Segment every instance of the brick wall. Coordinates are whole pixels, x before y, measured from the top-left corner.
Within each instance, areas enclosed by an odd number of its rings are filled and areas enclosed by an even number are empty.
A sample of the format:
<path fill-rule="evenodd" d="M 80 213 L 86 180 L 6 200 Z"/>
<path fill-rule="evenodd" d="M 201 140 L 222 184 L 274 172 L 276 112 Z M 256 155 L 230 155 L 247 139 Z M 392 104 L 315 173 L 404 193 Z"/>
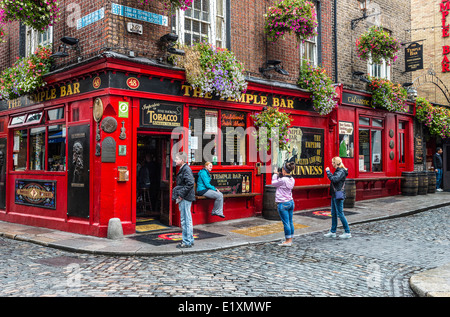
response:
<path fill-rule="evenodd" d="M 61 20 L 54 26 L 54 52 L 58 49 L 60 37 L 67 36 L 78 38 L 81 49 L 81 57 L 85 59 L 96 55 L 106 47 L 113 47 L 120 53 L 126 53 L 130 50 L 134 51 L 140 56 L 151 58 L 159 58 L 162 54 L 157 45 L 159 38 L 163 35 L 170 32 L 170 21 L 173 17 L 165 11 L 162 4 L 157 1 L 150 1 L 149 5 L 144 7 L 137 5 L 136 1 L 108 0 L 74 0 L 62 8 Z M 268 42 L 264 33 L 264 19 L 263 15 L 275 0 L 246 0 L 236 1 L 232 0 L 230 9 L 231 29 L 231 49 L 242 63 L 243 62 L 249 75 L 257 77 L 261 77 L 259 70 L 267 59 L 280 59 L 283 63 L 283 67 L 289 72 L 289 76 L 283 76 L 271 71 L 273 79 L 296 83 L 298 75 L 300 50 L 294 36 L 286 36 L 286 39 L 273 43 Z M 328 73 L 332 76 L 333 65 L 332 42 L 332 1 L 321 1 L 322 21 L 322 61 Z M 118 16 L 111 14 L 111 2 L 133 7 L 163 15 L 169 15 L 169 26 L 161 26 Z M 9 38 L 6 44 L 0 44 L 0 70 L 10 66 L 19 54 L 19 23 L 14 23 L 9 26 Z M 77 31 L 75 20 L 103 7 L 105 8 L 105 18 Z M 126 31 L 126 22 L 135 22 L 143 25 L 143 35 L 131 34 Z M 78 57 L 75 51 L 69 51 L 70 57 L 55 60 L 58 66 L 76 63 Z"/>
<path fill-rule="evenodd" d="M 427 74 L 430 69 L 434 70 L 435 74 L 446 86 L 450 91 L 450 72 L 442 72 L 443 46 L 450 45 L 450 37 L 443 37 L 442 28 L 442 12 L 440 12 L 440 4 L 443 0 L 434 0 L 428 1 L 412 0 L 411 15 L 412 19 L 411 34 L 413 40 L 424 40 L 419 43 L 423 45 L 424 59 L 424 69 L 413 72 L 413 81 L 417 78 L 422 77 Z M 417 89 L 419 97 L 423 97 L 431 102 L 445 105 L 449 104 L 439 87 L 430 82 L 421 85 Z M 446 16 L 446 25 L 450 24 L 450 16 Z M 446 57 L 450 59 L 450 54 Z"/>
<path fill-rule="evenodd" d="M 368 9 L 367 15 L 382 13 L 379 15 L 371 17 L 358 23 L 354 30 L 351 30 L 351 20 L 362 17 L 363 13 L 359 8 L 359 3 L 355 0 L 339 0 L 337 7 L 338 71 L 338 81 L 344 84 L 344 87 L 355 89 L 366 90 L 366 84 L 358 80 L 352 78 L 352 73 L 356 71 L 361 71 L 367 74 L 367 62 L 360 59 L 356 52 L 356 41 L 371 25 L 378 24 L 390 31 L 393 36 L 402 42 L 410 42 L 410 34 L 404 31 L 410 28 L 410 1 L 404 0 L 376 0 L 372 1 Z M 398 83 L 411 82 L 411 73 L 404 73 L 404 50 L 403 46 L 399 52 L 397 61 L 391 64 L 391 80 Z"/>

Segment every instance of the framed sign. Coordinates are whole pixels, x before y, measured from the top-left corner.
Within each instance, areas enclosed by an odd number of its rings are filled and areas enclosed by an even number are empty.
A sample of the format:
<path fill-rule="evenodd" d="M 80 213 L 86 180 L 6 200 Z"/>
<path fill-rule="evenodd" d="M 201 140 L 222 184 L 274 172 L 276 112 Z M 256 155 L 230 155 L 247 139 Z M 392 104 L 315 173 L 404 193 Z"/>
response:
<path fill-rule="evenodd" d="M 183 112 L 183 106 L 179 104 L 170 104 L 168 103 L 145 99 L 140 99 L 140 127 L 150 128 L 154 128 L 173 129 L 182 126 Z"/>
<path fill-rule="evenodd" d="M 251 193 L 252 187 L 252 175 L 250 172 L 246 173 L 236 172 L 229 172 L 225 173 L 210 173 L 211 179 L 211 184 L 223 194 L 234 194 Z M 197 184 L 198 173 L 194 175 Z"/>
<path fill-rule="evenodd" d="M 339 123 L 339 156 L 342 158 L 353 158 L 354 156 L 354 129 L 353 122 L 349 122 L 341 121 Z"/>
<path fill-rule="evenodd" d="M 18 204 L 50 209 L 56 209 L 56 181 L 35 180 L 21 179 L 15 179 L 15 203 Z"/>

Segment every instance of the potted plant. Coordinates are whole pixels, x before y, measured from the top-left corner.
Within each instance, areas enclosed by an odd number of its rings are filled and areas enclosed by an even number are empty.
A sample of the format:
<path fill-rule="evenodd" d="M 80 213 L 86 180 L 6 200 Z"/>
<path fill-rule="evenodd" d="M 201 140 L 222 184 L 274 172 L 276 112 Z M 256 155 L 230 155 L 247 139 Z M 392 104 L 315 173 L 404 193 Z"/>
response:
<path fill-rule="evenodd" d="M 185 68 L 187 81 L 195 88 L 200 88 L 203 96 L 208 93 L 210 93 L 225 99 L 232 98 L 239 99 L 242 93 L 246 91 L 247 87 L 247 83 L 244 76 L 244 69 L 243 64 L 236 59 L 233 53 L 223 48 L 219 48 L 207 43 L 196 43 L 191 46 L 183 46 L 182 48 L 185 52 L 185 56 L 172 56 L 172 62 L 176 65 Z"/>
<path fill-rule="evenodd" d="M 420 97 L 416 99 L 416 118 L 426 126 L 429 130 L 431 134 L 440 136 L 443 138 L 450 137 L 450 111 L 444 107 L 434 106 L 424 98 Z"/>
<path fill-rule="evenodd" d="M 315 67 L 307 63 L 303 63 L 300 70 L 299 78 L 297 83 L 300 88 L 307 89 L 312 93 L 313 108 L 322 115 L 327 115 L 337 106 L 337 102 L 334 98 L 336 97 L 336 92 L 331 79 L 327 74 L 325 69 L 320 67 Z"/>
<path fill-rule="evenodd" d="M 358 56 L 363 60 L 367 60 L 371 59 L 372 63 L 381 64 L 384 60 L 387 62 L 393 61 L 394 63 L 397 58 L 397 53 L 400 48 L 400 43 L 381 27 L 376 26 L 372 26 L 368 31 L 361 35 L 361 36 L 356 42 L 356 47 Z"/>
<path fill-rule="evenodd" d="M 257 113 L 251 116 L 254 121 L 254 125 L 260 133 L 261 128 L 265 130 L 262 134 L 254 135 L 257 141 L 257 148 L 260 149 L 265 148 L 268 152 L 271 147 L 271 140 L 278 138 L 278 147 L 280 151 L 288 150 L 289 132 L 289 128 L 291 124 L 292 118 L 286 113 L 279 111 L 278 107 L 272 106 L 266 108 L 261 112 Z M 267 134 L 266 138 L 262 138 L 263 134 Z"/>
<path fill-rule="evenodd" d="M 0 75 L 0 96 L 4 99 L 13 99 L 32 92 L 45 85 L 45 83 L 42 77 L 44 75 L 50 70 L 50 62 L 51 48 L 39 46 L 31 57 L 18 59 L 11 68 L 5 69 Z"/>
<path fill-rule="evenodd" d="M 17 20 L 22 22 L 24 24 L 38 30 L 45 30 L 50 26 L 51 26 L 60 19 L 60 8 L 58 0 L 0 0 L 0 7 L 5 11 L 5 21 L 13 21 Z"/>
<path fill-rule="evenodd" d="M 315 7 L 312 2 L 305 0 L 280 0 L 268 9 L 268 12 L 264 15 L 265 19 L 265 32 L 268 36 L 269 40 L 274 42 L 280 38 L 284 38 L 285 34 L 295 34 L 298 41 L 303 41 L 317 35 L 316 28 L 318 24 L 316 16 Z"/>
<path fill-rule="evenodd" d="M 193 0 L 162 0 L 166 10 L 169 10 L 171 7 L 175 9 L 187 10 L 189 6 L 191 6 Z M 139 2 L 141 5 L 145 5 L 149 4 L 151 0 L 139 0 Z"/>
<path fill-rule="evenodd" d="M 368 84 L 369 90 L 372 94 L 372 107 L 374 108 L 378 107 L 379 108 L 385 109 L 391 112 L 407 112 L 408 108 L 406 103 L 407 97 L 407 92 L 400 84 L 396 84 L 386 79 L 375 77 L 369 77 L 370 83 Z"/>

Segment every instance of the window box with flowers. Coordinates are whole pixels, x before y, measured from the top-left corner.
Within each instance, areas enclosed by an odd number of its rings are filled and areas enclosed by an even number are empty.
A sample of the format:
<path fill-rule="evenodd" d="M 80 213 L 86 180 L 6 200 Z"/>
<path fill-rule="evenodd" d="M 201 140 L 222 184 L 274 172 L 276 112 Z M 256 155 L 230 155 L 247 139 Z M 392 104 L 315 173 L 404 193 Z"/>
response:
<path fill-rule="evenodd" d="M 443 107 L 436 106 L 430 105 L 432 104 L 425 99 L 420 97 L 416 99 L 416 118 L 426 126 L 429 130 L 432 135 L 436 135 L 441 137 L 446 138 L 450 137 L 450 110 Z"/>
<path fill-rule="evenodd" d="M 298 81 L 298 87 L 309 90 L 312 94 L 313 108 L 321 115 L 326 115 L 332 112 L 333 109 L 337 107 L 337 102 L 335 99 L 336 95 L 337 95 L 331 79 L 327 74 L 324 68 L 311 66 L 309 63 L 303 63 L 300 71 L 300 75 Z"/>
<path fill-rule="evenodd" d="M 46 82 L 41 78 L 50 70 L 51 50 L 49 47 L 41 47 L 40 45 L 32 56 L 25 58 L 18 59 L 11 68 L 5 69 L 0 75 L 0 97 L 9 100 L 31 93 L 44 86 Z"/>
<path fill-rule="evenodd" d="M 372 94 L 372 108 L 379 108 L 387 110 L 391 112 L 408 112 L 408 107 L 406 103 L 407 97 L 407 92 L 400 84 L 396 84 L 386 79 L 379 78 L 375 77 L 369 77 L 370 82 L 368 85 L 369 90 Z"/>
<path fill-rule="evenodd" d="M 312 2 L 305 0 L 280 0 L 268 9 L 268 12 L 264 15 L 265 19 L 265 32 L 268 36 L 269 41 L 274 42 L 280 38 L 284 38 L 285 34 L 295 34 L 298 41 L 303 41 L 311 38 L 317 35 L 316 28 L 318 24 L 314 5 Z"/>
<path fill-rule="evenodd" d="M 397 58 L 397 53 L 400 48 L 400 44 L 398 40 L 394 38 L 386 31 L 381 27 L 376 26 L 372 26 L 368 31 L 361 35 L 361 37 L 356 41 L 356 45 L 357 53 L 360 58 L 364 60 L 371 60 L 375 64 L 382 64 L 383 61 L 390 62 L 390 61 L 394 62 Z"/>
<path fill-rule="evenodd" d="M 172 56 L 172 63 L 185 69 L 187 81 L 195 88 L 200 88 L 203 96 L 208 93 L 218 96 L 225 99 L 232 98 L 239 99 L 242 93 L 246 93 L 247 85 L 244 74 L 244 69 L 243 64 L 236 59 L 233 53 L 226 49 L 214 47 L 212 44 L 202 43 L 196 43 L 191 46 L 181 46 L 185 52 L 185 56 Z"/>
<path fill-rule="evenodd" d="M 45 30 L 59 20 L 61 11 L 58 0 L 0 0 L 0 7 L 5 11 L 5 22 L 14 21 L 20 21 L 24 24 L 38 30 Z"/>

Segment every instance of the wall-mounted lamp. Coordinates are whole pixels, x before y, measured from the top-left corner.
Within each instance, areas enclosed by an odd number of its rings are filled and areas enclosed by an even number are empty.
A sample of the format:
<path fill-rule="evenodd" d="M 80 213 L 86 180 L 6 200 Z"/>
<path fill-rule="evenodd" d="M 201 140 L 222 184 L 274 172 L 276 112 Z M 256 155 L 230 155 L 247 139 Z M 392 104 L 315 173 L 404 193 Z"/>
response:
<path fill-rule="evenodd" d="M 363 12 L 363 16 L 360 18 L 355 19 L 351 20 L 351 29 L 354 30 L 359 22 L 368 18 L 369 17 L 379 15 L 380 13 L 368 16 L 367 13 L 368 6 L 370 5 L 371 0 L 357 0 L 359 3 L 360 10 Z"/>
<path fill-rule="evenodd" d="M 69 56 L 69 55 L 66 51 L 69 45 L 69 47 L 73 50 L 77 50 L 75 51 L 80 52 L 80 48 L 78 44 L 79 40 L 75 38 L 66 36 L 60 39 L 60 41 L 64 44 L 61 44 L 58 48 L 58 52 L 55 53 L 50 56 L 52 57 L 63 58 Z M 63 49 L 61 52 L 61 48 Z"/>
<path fill-rule="evenodd" d="M 277 60 L 268 60 L 265 64 L 265 68 L 262 67 L 258 69 L 262 75 L 267 78 L 271 78 L 271 76 L 266 74 L 266 72 L 273 70 L 282 75 L 287 76 L 289 75 L 289 73 L 281 67 L 281 61 Z"/>
<path fill-rule="evenodd" d="M 181 55 L 185 55 L 185 51 L 180 49 L 175 48 L 175 43 L 178 39 L 178 35 L 174 33 L 170 33 L 166 34 L 160 38 L 161 43 L 165 44 L 167 52 L 171 54 Z"/>
<path fill-rule="evenodd" d="M 413 83 L 411 82 L 405 82 L 407 83 L 403 83 L 402 86 L 403 87 L 406 89 L 407 93 L 408 99 L 413 100 L 417 97 L 417 91 L 414 86 L 413 88 Z"/>
<path fill-rule="evenodd" d="M 360 71 L 356 71 L 352 73 L 352 78 L 355 79 L 359 80 L 366 83 L 370 83 L 371 81 L 364 76 L 366 74 Z"/>

